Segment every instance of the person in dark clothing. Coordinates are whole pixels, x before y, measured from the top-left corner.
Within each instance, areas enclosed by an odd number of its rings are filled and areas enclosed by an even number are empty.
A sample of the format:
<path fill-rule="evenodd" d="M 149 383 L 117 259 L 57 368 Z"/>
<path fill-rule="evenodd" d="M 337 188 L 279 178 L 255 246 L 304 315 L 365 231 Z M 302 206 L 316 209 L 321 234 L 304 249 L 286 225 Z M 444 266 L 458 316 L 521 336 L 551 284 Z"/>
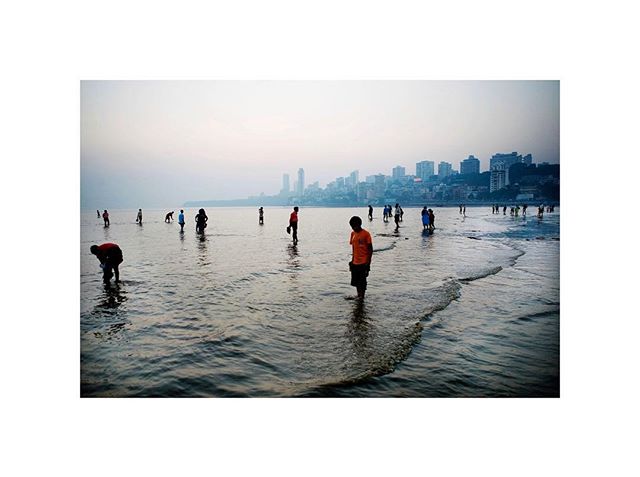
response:
<path fill-rule="evenodd" d="M 368 218 L 370 221 L 373 220 L 373 208 L 370 204 L 368 207 L 369 209 L 368 214 Z"/>
<path fill-rule="evenodd" d="M 107 210 L 104 210 L 103 214 L 102 215 L 104 222 L 104 226 L 107 227 L 110 225 L 109 214 Z"/>
<path fill-rule="evenodd" d="M 394 217 L 394 221 L 396 225 L 396 227 L 395 231 L 397 232 L 399 229 L 399 224 L 401 215 L 400 210 L 401 210 L 399 205 L 397 202 L 395 206 Z"/>
<path fill-rule="evenodd" d="M 123 256 L 122 251 L 118 245 L 114 243 L 105 243 L 99 246 L 94 244 L 90 248 L 91 253 L 95 255 L 100 262 L 100 265 L 103 271 L 103 280 L 106 285 L 108 283 L 115 272 L 115 282 L 119 283 L 119 264 L 123 262 Z"/>
<path fill-rule="evenodd" d="M 204 233 L 204 229 L 208 226 L 207 225 L 208 218 L 205 211 L 202 207 L 198 213 L 195 217 L 196 225 L 196 232 L 199 233 Z"/>
<path fill-rule="evenodd" d="M 170 211 L 172 212 L 166 214 L 165 218 L 165 222 L 170 223 L 173 219 L 173 217 L 174 211 Z"/>

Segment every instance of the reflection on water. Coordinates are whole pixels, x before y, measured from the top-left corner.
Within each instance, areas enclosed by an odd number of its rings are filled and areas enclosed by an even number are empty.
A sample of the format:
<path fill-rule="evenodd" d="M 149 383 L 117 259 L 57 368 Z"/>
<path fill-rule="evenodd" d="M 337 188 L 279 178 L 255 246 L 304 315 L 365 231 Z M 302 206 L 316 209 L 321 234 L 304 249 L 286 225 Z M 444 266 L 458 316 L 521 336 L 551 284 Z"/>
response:
<path fill-rule="evenodd" d="M 100 298 L 100 301 L 96 304 L 95 309 L 116 309 L 122 305 L 127 299 L 125 292 L 121 291 L 120 286 L 121 285 L 110 282 L 110 283 L 104 285 L 104 292 Z"/>
<path fill-rule="evenodd" d="M 299 254 L 298 250 L 297 245 L 294 245 L 290 244 L 287 246 L 287 250 L 289 257 L 288 262 L 290 266 L 290 268 L 295 269 L 296 269 L 300 268 L 299 259 Z"/>

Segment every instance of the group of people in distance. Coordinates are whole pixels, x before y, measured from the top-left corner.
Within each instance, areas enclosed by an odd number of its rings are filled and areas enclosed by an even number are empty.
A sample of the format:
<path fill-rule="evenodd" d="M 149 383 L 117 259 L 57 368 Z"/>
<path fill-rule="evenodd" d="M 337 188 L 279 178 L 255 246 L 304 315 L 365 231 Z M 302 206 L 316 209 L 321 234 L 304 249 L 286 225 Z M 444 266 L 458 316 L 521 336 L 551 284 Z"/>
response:
<path fill-rule="evenodd" d="M 396 226 L 396 232 L 399 228 L 399 222 L 402 222 L 404 212 L 401 206 L 397 202 L 395 205 L 395 211 L 393 211 L 393 207 L 389 204 L 384 206 L 383 213 L 383 221 L 388 223 L 389 218 L 393 215 Z M 371 212 L 372 214 L 372 209 Z"/>
<path fill-rule="evenodd" d="M 521 208 L 519 205 L 514 206 L 510 206 L 510 216 L 518 217 L 522 209 L 522 216 L 526 217 L 526 213 L 528 206 L 527 204 L 523 204 Z M 538 206 L 538 210 L 537 217 L 542 218 L 545 210 L 545 206 L 542 204 Z M 500 214 L 500 207 L 497 203 L 492 206 L 492 214 Z M 554 212 L 554 205 L 546 207 L 546 212 Z M 502 208 L 503 215 L 506 215 L 507 206 L 505 204 Z"/>

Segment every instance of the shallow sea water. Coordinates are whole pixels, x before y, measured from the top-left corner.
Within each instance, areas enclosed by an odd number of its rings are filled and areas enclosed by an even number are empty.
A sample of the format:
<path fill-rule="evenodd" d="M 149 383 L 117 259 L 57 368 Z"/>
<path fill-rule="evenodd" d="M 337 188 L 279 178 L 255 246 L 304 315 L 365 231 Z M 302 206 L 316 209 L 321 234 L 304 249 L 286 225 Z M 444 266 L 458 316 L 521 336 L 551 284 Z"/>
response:
<path fill-rule="evenodd" d="M 135 224 L 136 210 L 110 210 L 112 224 L 107 229 L 93 211 L 81 214 L 81 396 L 306 396 L 379 397 L 559 396 L 559 209 L 541 219 L 492 215 L 490 207 L 468 208 L 466 218 L 455 208 L 434 208 L 436 229 L 432 234 L 423 234 L 419 208 L 407 208 L 398 234 L 392 221 L 384 224 L 379 207 L 369 223 L 366 208 L 301 208 L 298 245 L 294 247 L 285 231 L 290 208 L 265 208 L 265 225 L 258 225 L 257 208 L 206 208 L 210 223 L 204 235 L 195 234 L 195 209 L 185 209 L 187 224 L 182 235 L 178 223 L 164 223 L 165 210 L 145 210 L 143 226 Z M 350 256 L 348 219 L 359 214 L 373 237 L 374 253 L 365 304 L 355 301 L 348 268 Z M 89 251 L 89 246 L 105 242 L 117 242 L 124 252 L 120 285 L 103 286 L 97 259 Z"/>

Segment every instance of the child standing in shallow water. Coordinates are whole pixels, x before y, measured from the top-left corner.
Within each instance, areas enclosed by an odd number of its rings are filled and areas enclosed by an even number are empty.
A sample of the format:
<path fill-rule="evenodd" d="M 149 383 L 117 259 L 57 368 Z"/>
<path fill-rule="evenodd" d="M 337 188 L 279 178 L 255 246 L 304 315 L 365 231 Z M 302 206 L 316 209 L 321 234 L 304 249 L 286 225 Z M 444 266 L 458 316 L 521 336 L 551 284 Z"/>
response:
<path fill-rule="evenodd" d="M 349 242 L 352 247 L 352 259 L 349 263 L 349 267 L 351 272 L 351 285 L 356 287 L 358 298 L 364 299 L 365 293 L 367 286 L 367 278 L 369 274 L 372 255 L 373 251 L 372 240 L 370 233 L 361 227 L 362 223 L 362 219 L 357 216 L 353 216 L 349 221 L 352 231 Z"/>

